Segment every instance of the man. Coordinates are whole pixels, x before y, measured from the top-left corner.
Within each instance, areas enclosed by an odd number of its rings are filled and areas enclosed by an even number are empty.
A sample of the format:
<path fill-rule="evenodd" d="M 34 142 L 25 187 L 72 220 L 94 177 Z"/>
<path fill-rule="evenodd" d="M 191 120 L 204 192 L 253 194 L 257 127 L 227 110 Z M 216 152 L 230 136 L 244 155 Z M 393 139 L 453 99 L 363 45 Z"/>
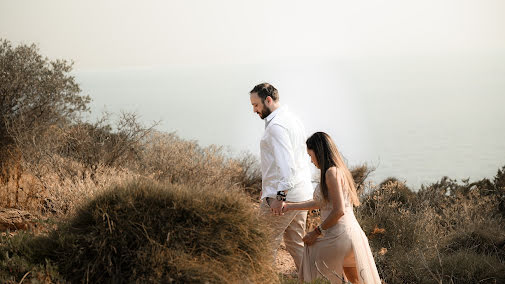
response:
<path fill-rule="evenodd" d="M 311 182 L 311 175 L 305 142 L 306 137 L 303 125 L 286 107 L 280 105 L 278 90 L 268 83 L 263 83 L 254 87 L 250 92 L 250 98 L 253 110 L 261 119 L 265 120 L 265 131 L 260 143 L 262 179 L 261 212 L 266 217 L 273 232 L 272 247 L 272 254 L 274 261 L 282 236 L 287 249 L 293 258 L 298 269 L 302 259 L 304 243 L 302 239 L 305 234 L 307 211 L 289 211 L 284 214 L 282 208 L 285 202 L 299 202 L 312 199 L 313 189 Z"/>

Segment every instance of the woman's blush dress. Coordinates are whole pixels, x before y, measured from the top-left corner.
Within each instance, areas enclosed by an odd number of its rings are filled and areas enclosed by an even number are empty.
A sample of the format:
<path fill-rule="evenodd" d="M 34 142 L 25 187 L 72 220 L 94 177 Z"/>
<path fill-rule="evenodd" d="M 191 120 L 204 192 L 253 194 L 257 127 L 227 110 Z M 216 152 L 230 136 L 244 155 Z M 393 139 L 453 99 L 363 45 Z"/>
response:
<path fill-rule="evenodd" d="M 299 279 L 310 282 L 317 278 L 326 278 L 332 283 L 342 283 L 343 271 L 343 267 L 356 267 L 360 284 L 379 284 L 381 283 L 369 244 L 366 236 L 355 217 L 349 194 L 345 190 L 343 195 L 345 204 L 344 215 L 339 219 L 338 223 L 326 230 L 324 236 L 320 237 L 310 246 L 305 245 L 303 258 L 299 271 Z M 332 209 L 332 204 L 324 202 L 321 191 L 318 185 L 314 192 L 314 199 L 325 205 L 321 207 L 321 220 L 326 220 Z"/>

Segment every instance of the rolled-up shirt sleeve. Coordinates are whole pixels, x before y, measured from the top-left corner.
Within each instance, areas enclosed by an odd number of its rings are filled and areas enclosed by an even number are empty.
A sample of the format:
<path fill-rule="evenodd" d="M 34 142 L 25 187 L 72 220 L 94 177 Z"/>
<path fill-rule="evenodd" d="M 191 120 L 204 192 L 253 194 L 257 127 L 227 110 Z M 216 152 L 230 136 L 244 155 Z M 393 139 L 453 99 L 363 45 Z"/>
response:
<path fill-rule="evenodd" d="M 283 127 L 279 125 L 272 125 L 269 130 L 271 135 L 270 140 L 273 151 L 273 155 L 275 160 L 275 164 L 277 165 L 280 178 L 278 181 L 277 190 L 280 191 L 289 191 L 295 187 L 295 162 L 293 149 L 291 141 L 289 135 L 288 131 Z"/>

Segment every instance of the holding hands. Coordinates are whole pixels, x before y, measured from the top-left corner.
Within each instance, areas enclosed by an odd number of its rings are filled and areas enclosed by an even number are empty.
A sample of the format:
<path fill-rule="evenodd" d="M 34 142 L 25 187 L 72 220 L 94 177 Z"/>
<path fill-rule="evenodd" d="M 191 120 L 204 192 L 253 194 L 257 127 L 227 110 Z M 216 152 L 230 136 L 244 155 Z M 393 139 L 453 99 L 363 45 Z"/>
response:
<path fill-rule="evenodd" d="M 287 203 L 285 201 L 281 201 L 274 199 L 270 202 L 270 209 L 273 214 L 277 216 L 280 216 L 284 215 L 284 207 L 285 207 Z"/>
<path fill-rule="evenodd" d="M 269 200 L 267 196 L 267 201 L 271 209 L 271 211 L 274 215 L 279 216 L 285 215 L 284 214 L 284 208 L 286 204 L 286 192 L 284 191 L 277 191 L 277 195 L 275 199 L 272 198 L 272 201 L 269 202 Z"/>
<path fill-rule="evenodd" d="M 277 216 L 281 216 L 285 214 L 284 213 L 290 210 L 288 207 L 289 205 L 290 204 L 284 201 L 278 201 L 276 200 L 271 202 L 270 207 L 272 213 Z"/>

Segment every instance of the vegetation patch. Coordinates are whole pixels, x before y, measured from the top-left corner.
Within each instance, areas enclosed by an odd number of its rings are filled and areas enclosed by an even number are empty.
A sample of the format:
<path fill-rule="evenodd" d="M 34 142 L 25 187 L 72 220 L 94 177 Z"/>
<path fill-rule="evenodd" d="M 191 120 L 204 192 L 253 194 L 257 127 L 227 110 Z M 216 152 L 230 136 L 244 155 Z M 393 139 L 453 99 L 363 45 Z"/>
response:
<path fill-rule="evenodd" d="M 20 258 L 10 262 L 20 264 L 27 262 L 17 273 L 17 279 L 24 273 L 39 266 L 48 269 L 55 265 L 60 276 L 69 282 L 110 283 L 138 282 L 165 283 L 236 283 L 240 281 L 255 283 L 265 283 L 277 278 L 265 249 L 268 245 L 268 236 L 259 216 L 245 194 L 219 188 L 199 188 L 137 180 L 126 185 L 113 187 L 78 209 L 74 217 L 46 236 L 31 237 L 24 234 L 14 240 L 18 243 L 10 245 L 10 251 L 4 247 L 4 253 Z"/>

